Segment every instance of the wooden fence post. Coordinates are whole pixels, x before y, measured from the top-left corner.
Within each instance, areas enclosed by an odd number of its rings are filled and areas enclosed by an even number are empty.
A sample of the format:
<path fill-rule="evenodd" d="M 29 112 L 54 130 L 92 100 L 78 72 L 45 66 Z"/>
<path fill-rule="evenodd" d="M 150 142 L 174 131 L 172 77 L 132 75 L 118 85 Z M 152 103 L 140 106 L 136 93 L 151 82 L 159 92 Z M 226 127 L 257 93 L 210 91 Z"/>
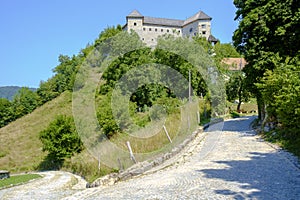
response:
<path fill-rule="evenodd" d="M 135 163 L 137 163 L 137 162 L 132 151 L 132 149 L 130 145 L 130 143 L 128 140 L 126 143 L 129 151 L 131 160 Z"/>
<path fill-rule="evenodd" d="M 168 139 L 170 142 L 171 144 L 172 142 L 172 141 L 165 126 L 164 124 L 163 127 Z"/>

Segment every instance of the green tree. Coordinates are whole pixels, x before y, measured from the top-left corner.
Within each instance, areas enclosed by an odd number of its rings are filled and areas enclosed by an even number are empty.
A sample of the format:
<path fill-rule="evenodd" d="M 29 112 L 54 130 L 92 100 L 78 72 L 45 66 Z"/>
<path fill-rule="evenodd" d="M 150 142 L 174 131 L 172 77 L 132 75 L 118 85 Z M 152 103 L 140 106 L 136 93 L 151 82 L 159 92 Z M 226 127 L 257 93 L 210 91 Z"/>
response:
<path fill-rule="evenodd" d="M 288 138 L 295 139 L 300 136 L 300 123 L 299 125 L 300 117 L 300 63 L 299 61 L 292 64 L 282 64 L 273 71 L 270 70 L 266 72 L 265 76 L 262 81 L 262 83 L 257 85 L 260 90 L 265 101 L 269 117 L 268 121 L 280 124 L 280 129 L 286 129 L 285 133 Z"/>
<path fill-rule="evenodd" d="M 16 95 L 15 96 L 12 102 L 12 110 L 14 114 L 14 118 L 17 119 L 27 114 L 32 112 L 33 110 L 39 106 L 39 97 L 37 93 L 35 92 L 34 92 L 28 88 L 24 87 L 25 88 L 20 89 Z"/>
<path fill-rule="evenodd" d="M 265 106 L 262 95 L 256 86 L 256 83 L 260 83 L 263 76 L 266 71 L 275 69 L 279 64 L 284 62 L 287 57 L 296 57 L 299 53 L 299 49 L 300 33 L 299 25 L 300 23 L 300 8 L 299 0 L 288 0 L 284 1 L 280 0 L 265 0 L 261 1 L 251 0 L 234 0 L 234 3 L 237 8 L 236 17 L 235 19 L 240 21 L 238 29 L 235 32 L 233 37 L 234 45 L 245 57 L 248 63 L 244 70 L 246 77 L 247 87 L 256 95 L 259 109 L 259 118 L 263 119 L 265 114 L 264 110 Z"/>
<path fill-rule="evenodd" d="M 237 99 L 238 99 L 237 111 L 239 112 L 241 109 L 241 103 L 249 100 L 250 94 L 245 86 L 245 83 L 244 74 L 240 71 L 237 72 L 233 72 L 231 75 L 229 80 L 226 84 L 226 93 L 228 101 L 233 101 Z"/>
<path fill-rule="evenodd" d="M 73 118 L 62 115 L 58 115 L 54 121 L 52 121 L 46 129 L 40 132 L 39 138 L 43 144 L 43 151 L 48 151 L 48 159 L 55 163 L 60 164 L 64 159 L 72 156 L 73 154 L 81 152 L 83 149 L 83 145 L 79 136 L 76 130 Z"/>
<path fill-rule="evenodd" d="M 11 113 L 11 109 L 12 103 L 8 100 L 4 98 L 0 98 L 0 128 L 3 127 L 13 120 L 13 114 Z"/>

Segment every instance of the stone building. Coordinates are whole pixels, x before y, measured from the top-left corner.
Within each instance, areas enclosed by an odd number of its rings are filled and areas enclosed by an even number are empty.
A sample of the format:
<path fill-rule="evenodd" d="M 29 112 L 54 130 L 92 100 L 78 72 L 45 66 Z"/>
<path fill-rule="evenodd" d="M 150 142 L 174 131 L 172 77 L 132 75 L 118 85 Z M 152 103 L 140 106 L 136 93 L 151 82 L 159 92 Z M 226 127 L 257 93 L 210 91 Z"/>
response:
<path fill-rule="evenodd" d="M 213 19 L 203 12 L 200 11 L 191 17 L 185 20 L 169 19 L 143 16 L 141 13 L 134 9 L 126 18 L 126 23 L 122 29 L 129 32 L 133 29 L 148 46 L 155 46 L 157 43 L 157 38 L 165 34 L 171 34 L 177 37 L 189 37 L 199 35 L 206 38 L 209 42 L 215 43 L 219 41 L 211 34 L 211 20 Z"/>

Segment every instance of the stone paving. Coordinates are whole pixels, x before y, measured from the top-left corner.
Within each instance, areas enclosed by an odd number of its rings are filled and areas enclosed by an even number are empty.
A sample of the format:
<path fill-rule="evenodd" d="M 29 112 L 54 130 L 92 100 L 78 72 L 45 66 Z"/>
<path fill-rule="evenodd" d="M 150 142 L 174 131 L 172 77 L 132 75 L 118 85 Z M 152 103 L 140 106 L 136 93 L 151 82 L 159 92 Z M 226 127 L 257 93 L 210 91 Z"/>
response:
<path fill-rule="evenodd" d="M 35 183 L 34 188 L 29 184 L 12 189 L 0 190 L 0 198 L 5 197 L 4 199 L 30 199 L 28 198 L 22 198 L 31 196 L 31 199 L 120 199 L 144 199 L 148 200 L 167 199 L 270 199 L 300 199 L 300 170 L 293 156 L 265 142 L 250 129 L 250 124 L 254 117 L 246 117 L 225 121 L 223 131 L 218 131 L 220 124 L 210 127 L 209 132 L 204 133 L 205 137 L 198 141 L 193 141 L 189 151 L 176 158 L 176 162 L 168 167 L 163 167 L 152 172 L 126 181 L 120 182 L 112 186 L 102 186 L 97 188 L 83 189 L 63 189 L 52 186 L 39 186 Z M 61 183 L 56 185 L 64 185 L 69 181 L 64 182 L 62 178 Z"/>
<path fill-rule="evenodd" d="M 229 120 L 224 123 L 223 131 L 214 131 L 207 133 L 206 137 L 202 142 L 198 143 L 193 154 L 183 161 L 173 165 L 170 167 L 147 175 L 134 178 L 125 182 L 120 182 L 112 187 L 104 187 L 88 189 L 77 193 L 66 199 L 152 199 L 246 199 L 300 199 L 300 170 L 290 161 L 286 155 L 265 142 L 250 129 L 250 122 L 255 118 L 253 117 Z"/>

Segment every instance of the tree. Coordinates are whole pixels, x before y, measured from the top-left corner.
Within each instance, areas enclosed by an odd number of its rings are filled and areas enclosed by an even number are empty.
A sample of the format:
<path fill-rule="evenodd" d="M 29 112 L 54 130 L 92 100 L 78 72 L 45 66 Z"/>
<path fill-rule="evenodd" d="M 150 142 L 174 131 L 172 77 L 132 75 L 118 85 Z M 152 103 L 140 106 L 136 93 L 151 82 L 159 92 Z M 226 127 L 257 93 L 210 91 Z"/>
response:
<path fill-rule="evenodd" d="M 13 116 L 11 112 L 11 109 L 12 103 L 8 100 L 4 98 L 0 98 L 0 128 L 3 127 L 13 120 Z"/>
<path fill-rule="evenodd" d="M 39 97 L 36 92 L 34 92 L 28 88 L 24 87 L 25 88 L 20 89 L 16 95 L 15 96 L 12 102 L 12 110 L 14 114 L 14 118 L 17 119 L 29 113 L 30 113 L 39 106 Z"/>
<path fill-rule="evenodd" d="M 300 136 L 300 123 L 299 125 L 300 117 L 300 61 L 297 61 L 292 64 L 282 64 L 273 71 L 267 71 L 261 83 L 257 85 L 261 92 L 266 104 L 269 117 L 268 121 L 274 123 L 278 123 L 280 129 L 285 129 L 285 137 L 293 140 Z"/>
<path fill-rule="evenodd" d="M 60 164 L 64 159 L 72 156 L 73 154 L 81 152 L 83 149 L 83 145 L 79 136 L 76 131 L 76 130 L 73 118 L 62 115 L 58 115 L 54 121 L 52 121 L 46 129 L 40 132 L 39 138 L 43 144 L 43 151 L 48 151 L 48 159 L 56 163 Z"/>
<path fill-rule="evenodd" d="M 300 33 L 299 25 L 300 23 L 300 7 L 299 0 L 288 0 L 284 1 L 280 0 L 265 0 L 261 1 L 251 0 L 234 0 L 234 3 L 237 8 L 236 17 L 235 19 L 240 21 L 238 29 L 235 32 L 233 37 L 234 45 L 245 57 L 248 63 L 244 69 L 246 76 L 247 87 L 256 95 L 259 109 L 259 118 L 264 119 L 264 101 L 260 92 L 256 86 L 256 83 L 260 83 L 266 71 L 275 69 L 279 64 L 284 62 L 287 57 L 296 57 L 299 53 L 299 49 Z"/>
<path fill-rule="evenodd" d="M 241 71 L 237 71 L 232 73 L 230 79 L 226 84 L 226 93 L 228 101 L 233 101 L 237 99 L 238 99 L 237 111 L 239 112 L 242 109 L 240 109 L 242 101 L 243 102 L 248 101 L 250 94 L 246 88 L 245 86 L 245 82 L 244 75 Z"/>

